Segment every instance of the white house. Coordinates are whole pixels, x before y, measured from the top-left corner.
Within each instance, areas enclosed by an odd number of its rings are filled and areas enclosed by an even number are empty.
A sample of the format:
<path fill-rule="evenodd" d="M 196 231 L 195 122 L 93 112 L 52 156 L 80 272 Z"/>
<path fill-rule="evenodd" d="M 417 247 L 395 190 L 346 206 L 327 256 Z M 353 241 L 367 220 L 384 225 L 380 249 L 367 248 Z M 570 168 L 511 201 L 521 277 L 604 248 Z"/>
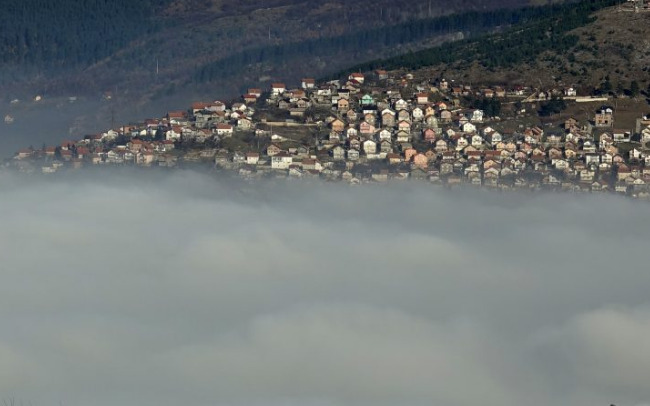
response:
<path fill-rule="evenodd" d="M 352 73 L 348 76 L 348 80 L 354 80 L 361 84 L 363 84 L 365 80 L 365 76 L 361 73 Z"/>
<path fill-rule="evenodd" d="M 400 99 L 396 101 L 394 106 L 395 110 L 399 111 L 400 110 L 406 110 L 408 107 L 408 101 L 407 103 L 404 99 Z"/>
<path fill-rule="evenodd" d="M 553 159 L 552 162 L 551 162 L 554 167 L 559 170 L 564 170 L 568 168 L 569 168 L 569 164 L 567 160 L 563 159 Z"/>
<path fill-rule="evenodd" d="M 600 158 L 601 158 L 600 154 L 596 153 L 587 153 L 584 155 L 585 159 L 585 164 L 588 165 L 593 164 L 591 163 L 599 164 L 600 162 Z"/>
<path fill-rule="evenodd" d="M 332 150 L 332 155 L 334 160 L 343 160 L 345 157 L 345 150 L 343 147 L 339 146 L 335 146 Z"/>
<path fill-rule="evenodd" d="M 259 153 L 255 152 L 248 152 L 246 155 L 246 163 L 252 165 L 257 165 L 259 161 L 260 155 Z"/>
<path fill-rule="evenodd" d="M 379 141 L 383 141 L 386 140 L 390 141 L 392 137 L 392 132 L 386 129 L 383 129 L 383 130 L 379 132 L 378 137 L 379 137 Z"/>
<path fill-rule="evenodd" d="M 411 136 L 409 132 L 402 130 L 401 130 L 397 132 L 396 140 L 399 144 L 400 143 L 410 142 L 411 138 Z"/>
<path fill-rule="evenodd" d="M 613 140 L 615 143 L 622 142 L 629 142 L 631 137 L 631 135 L 630 131 L 622 130 L 613 130 Z"/>
<path fill-rule="evenodd" d="M 301 84 L 302 88 L 305 89 L 313 89 L 315 86 L 315 79 L 311 78 L 303 78 Z"/>
<path fill-rule="evenodd" d="M 469 145 L 467 138 L 463 137 L 459 137 L 456 141 L 456 150 L 460 151 L 461 150 L 462 150 Z"/>
<path fill-rule="evenodd" d="M 495 131 L 490 134 L 491 144 L 493 146 L 495 146 L 503 141 L 503 139 L 502 134 L 501 134 L 497 131 Z"/>
<path fill-rule="evenodd" d="M 271 86 L 271 94 L 277 96 L 283 94 L 286 90 L 286 85 L 283 83 L 273 83 Z"/>
<path fill-rule="evenodd" d="M 596 152 L 596 147 L 594 143 L 592 141 L 588 140 L 584 142 L 583 147 L 583 151 L 586 153 L 592 153 Z"/>
<path fill-rule="evenodd" d="M 231 136 L 233 133 L 233 126 L 228 124 L 223 123 L 219 123 L 218 125 L 217 123 L 216 129 L 217 135 L 224 136 Z"/>
<path fill-rule="evenodd" d="M 165 133 L 165 139 L 168 140 L 177 140 L 181 138 L 181 131 L 176 129 L 172 128 Z"/>
<path fill-rule="evenodd" d="M 281 152 L 271 157 L 271 165 L 272 169 L 288 169 L 292 163 L 293 159 L 289 154 L 284 152 Z"/>
<path fill-rule="evenodd" d="M 644 144 L 650 142 L 650 126 L 645 128 L 641 131 L 641 142 Z"/>
<path fill-rule="evenodd" d="M 475 133 L 477 129 L 475 125 L 469 122 L 462 125 L 462 130 L 467 133 Z"/>
<path fill-rule="evenodd" d="M 377 143 L 374 141 L 369 139 L 363 142 L 363 149 L 366 154 L 375 154 L 377 150 Z"/>
<path fill-rule="evenodd" d="M 422 120 L 422 119 L 424 116 L 424 111 L 419 107 L 415 107 L 412 111 L 412 116 L 414 120 Z"/>
<path fill-rule="evenodd" d="M 475 123 L 479 123 L 483 122 L 484 118 L 484 113 L 482 110 L 478 109 L 477 109 L 473 111 L 472 112 L 469 118 L 471 122 Z"/>

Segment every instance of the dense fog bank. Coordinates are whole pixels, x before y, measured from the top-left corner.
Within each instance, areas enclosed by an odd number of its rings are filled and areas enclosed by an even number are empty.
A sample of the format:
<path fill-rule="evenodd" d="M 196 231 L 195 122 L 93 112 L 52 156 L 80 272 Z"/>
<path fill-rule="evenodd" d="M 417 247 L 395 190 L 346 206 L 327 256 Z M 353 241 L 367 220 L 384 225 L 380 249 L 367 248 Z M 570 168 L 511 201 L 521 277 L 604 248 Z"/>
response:
<path fill-rule="evenodd" d="M 249 184 L 216 180 L 210 176 L 182 170 L 165 174 L 119 171 L 108 178 L 91 174 L 32 180 L 5 174 L 0 177 L 0 394 L 34 404 L 97 405 L 458 405 L 638 405 L 650 403 L 650 340 L 649 272 L 646 263 L 650 218 L 647 204 L 609 196 L 499 194 L 480 190 L 452 192 L 420 183 L 357 188 L 336 184 L 289 182 Z"/>

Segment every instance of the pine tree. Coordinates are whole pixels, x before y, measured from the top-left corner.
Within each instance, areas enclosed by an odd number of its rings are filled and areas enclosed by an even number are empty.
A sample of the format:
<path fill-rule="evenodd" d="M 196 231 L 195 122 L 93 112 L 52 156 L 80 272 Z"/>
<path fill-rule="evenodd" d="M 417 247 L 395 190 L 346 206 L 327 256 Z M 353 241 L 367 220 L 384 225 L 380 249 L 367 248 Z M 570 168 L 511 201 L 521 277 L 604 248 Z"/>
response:
<path fill-rule="evenodd" d="M 630 84 L 630 94 L 633 98 L 634 97 L 638 96 L 640 90 L 638 82 L 635 80 L 633 80 Z"/>

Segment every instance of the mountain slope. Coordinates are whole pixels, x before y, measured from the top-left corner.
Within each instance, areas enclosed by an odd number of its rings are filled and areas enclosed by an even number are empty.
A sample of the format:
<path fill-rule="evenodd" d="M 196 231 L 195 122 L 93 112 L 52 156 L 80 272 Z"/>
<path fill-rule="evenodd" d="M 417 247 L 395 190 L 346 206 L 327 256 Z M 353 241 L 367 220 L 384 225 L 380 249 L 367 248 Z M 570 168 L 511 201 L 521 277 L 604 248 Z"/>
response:
<path fill-rule="evenodd" d="M 73 88 L 77 92 L 95 92 L 116 88 L 129 89 L 131 93 L 172 93 L 206 67 L 249 50 L 335 38 L 419 19 L 470 11 L 486 11 L 506 7 L 515 8 L 531 4 L 534 0 L 483 0 L 448 2 L 438 0 L 420 1 L 362 0 L 351 2 L 340 0 L 309 1 L 293 0 L 142 0 L 91 1 L 67 0 L 51 4 L 43 0 L 9 0 L 1 18 L 4 43 L 0 45 L 0 68 L 5 79 L 0 90 L 9 95 L 25 89 L 53 94 L 64 94 Z M 361 49 L 358 61 L 398 52 L 401 47 L 411 44 L 410 37 L 376 50 L 371 43 L 368 49 Z M 270 76 L 283 72 L 266 66 Z"/>
<path fill-rule="evenodd" d="M 473 82 L 501 84 L 511 82 L 551 85 L 561 83 L 580 88 L 582 94 L 586 93 L 619 89 L 619 93 L 629 88 L 632 81 L 636 81 L 640 87 L 647 86 L 650 81 L 650 12 L 635 13 L 616 5 L 616 1 L 585 0 L 575 5 L 560 6 L 555 13 L 548 18 L 501 33 L 432 48 L 387 59 L 378 60 L 352 67 L 348 70 L 370 70 L 378 68 L 417 70 L 423 75 Z"/>
<path fill-rule="evenodd" d="M 135 23 L 128 16 L 118 13 L 104 20 L 95 18 L 112 7 L 103 3 L 122 4 L 128 0 L 64 0 L 69 10 L 78 10 L 80 4 L 88 6 L 81 15 L 43 4 L 53 21 L 64 21 L 68 26 L 56 29 L 69 33 L 52 42 L 88 51 L 89 55 L 63 59 L 58 65 L 41 52 L 42 59 L 7 60 L 0 64 L 0 112 L 16 117 L 16 125 L 2 127 L 3 139 L 13 138 L 17 142 L 27 134 L 46 132 L 76 137 L 106 129 L 116 122 L 125 122 L 185 106 L 195 100 L 211 100 L 236 97 L 248 87 L 267 87 L 272 80 L 284 81 L 290 85 L 296 85 L 301 77 L 328 75 L 353 64 L 458 40 L 482 31 L 500 30 L 512 22 L 507 15 L 500 21 L 485 21 L 486 25 L 474 24 L 500 8 L 519 9 L 540 0 L 462 0 L 451 2 L 436 0 L 407 1 L 403 0 L 325 0 L 318 2 L 298 0 L 129 0 L 131 7 L 140 7 L 140 16 Z M 436 16 L 451 15 L 458 12 L 479 14 L 465 14 L 465 26 L 452 26 L 438 30 L 426 27 Z M 108 47 L 100 48 L 104 32 L 108 36 L 126 24 L 140 27 Z M 17 9 L 5 8 L 3 18 L 24 21 Z M 56 116 L 55 120 L 30 120 L 29 116 L 47 117 L 46 106 L 57 106 L 48 113 Z M 24 0 L 24 4 L 41 5 L 45 0 Z M 68 96 L 77 96 L 82 103 L 69 104 Z M 43 101 L 31 102 L 37 94 L 44 96 Z M 107 91 L 111 92 L 111 99 L 101 97 Z M 13 34 L 20 35 L 24 30 L 14 29 Z M 15 99 L 21 99 L 19 104 L 10 103 Z"/>

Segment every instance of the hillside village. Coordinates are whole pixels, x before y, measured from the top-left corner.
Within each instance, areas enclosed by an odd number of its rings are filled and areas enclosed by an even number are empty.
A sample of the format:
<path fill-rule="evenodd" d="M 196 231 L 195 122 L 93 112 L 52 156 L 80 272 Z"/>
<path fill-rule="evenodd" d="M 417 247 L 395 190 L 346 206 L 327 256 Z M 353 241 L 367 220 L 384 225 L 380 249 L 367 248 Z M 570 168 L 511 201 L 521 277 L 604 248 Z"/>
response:
<path fill-rule="evenodd" d="M 452 187 L 466 184 L 496 189 L 556 190 L 618 193 L 645 199 L 650 199 L 650 116 L 639 116 L 634 128 L 618 129 L 615 109 L 607 103 L 607 97 L 596 99 L 579 96 L 573 88 L 543 89 L 522 86 L 478 87 L 435 79 L 415 79 L 412 74 L 378 70 L 372 73 L 353 73 L 342 80 L 322 82 L 307 78 L 294 88 L 275 82 L 267 89 L 249 89 L 239 102 L 196 102 L 187 110 L 169 112 L 162 117 L 126 125 L 55 146 L 21 149 L 5 166 L 22 172 L 46 174 L 96 165 L 131 165 L 145 167 L 178 167 L 202 165 L 221 170 L 228 170 L 248 179 L 268 177 L 317 178 L 354 184 L 419 179 Z M 530 103 L 543 108 L 557 104 L 589 102 L 604 102 L 587 121 L 569 117 L 551 125 L 526 125 L 540 113 Z"/>

